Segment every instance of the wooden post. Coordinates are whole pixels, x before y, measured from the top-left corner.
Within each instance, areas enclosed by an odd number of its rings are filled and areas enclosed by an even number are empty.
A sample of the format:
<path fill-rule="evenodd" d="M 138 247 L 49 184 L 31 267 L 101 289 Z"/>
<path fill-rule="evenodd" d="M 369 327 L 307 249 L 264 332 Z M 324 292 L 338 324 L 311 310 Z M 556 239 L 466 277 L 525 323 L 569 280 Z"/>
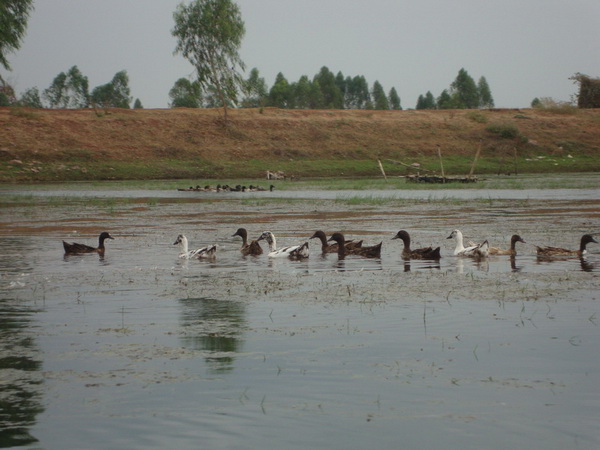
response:
<path fill-rule="evenodd" d="M 515 175 L 518 175 L 518 161 L 517 148 L 515 145 L 514 150 L 514 165 Z"/>
<path fill-rule="evenodd" d="M 381 172 L 385 180 L 387 180 L 387 177 L 383 168 L 381 161 L 378 158 L 377 161 Z"/>
<path fill-rule="evenodd" d="M 438 144 L 437 150 L 438 148 L 438 155 L 440 162 L 442 178 L 444 179 L 444 183 L 445 181 L 445 174 L 444 169 L 441 152 L 441 148 Z"/>
<path fill-rule="evenodd" d="M 469 177 L 470 178 L 473 176 L 476 164 L 481 152 L 482 146 L 482 140 L 480 139 L 478 148 L 470 170 Z"/>

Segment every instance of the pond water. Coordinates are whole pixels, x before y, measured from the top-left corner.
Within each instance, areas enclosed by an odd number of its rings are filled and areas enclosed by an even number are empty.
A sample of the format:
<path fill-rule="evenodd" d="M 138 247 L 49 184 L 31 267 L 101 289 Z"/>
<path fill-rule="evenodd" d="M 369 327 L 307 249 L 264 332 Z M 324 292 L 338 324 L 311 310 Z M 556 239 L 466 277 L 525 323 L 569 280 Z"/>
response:
<path fill-rule="evenodd" d="M 534 244 L 576 248 L 582 233 L 598 233 L 600 202 L 596 189 L 496 191 L 402 191 L 301 191 L 228 195 L 154 190 L 84 190 L 66 187 L 52 192 L 29 189 L 0 191 L 0 447 L 61 448 L 349 448 L 487 448 L 594 449 L 600 447 L 600 360 L 597 349 L 600 332 L 600 246 L 592 243 L 585 259 L 537 260 Z M 264 230 L 274 231 L 280 246 L 302 242 L 318 229 L 365 240 L 365 245 L 383 242 L 381 258 L 321 256 L 313 240 L 309 260 L 295 261 L 241 256 L 239 239 L 230 236 L 242 225 L 254 239 Z M 489 240 L 492 245 L 507 247 L 511 234 L 518 233 L 528 242 L 517 246 L 517 257 L 496 256 L 480 262 L 452 256 L 453 241 L 445 239 L 455 227 L 462 230 L 467 240 Z M 442 246 L 440 262 L 401 261 L 401 242 L 391 239 L 400 228 L 410 231 L 414 247 Z M 181 260 L 172 242 L 182 232 L 194 248 L 216 242 L 220 246 L 215 260 Z M 95 244 L 100 231 L 112 233 L 105 255 L 63 256 L 62 240 Z M 349 201 L 359 194 L 365 202 Z"/>

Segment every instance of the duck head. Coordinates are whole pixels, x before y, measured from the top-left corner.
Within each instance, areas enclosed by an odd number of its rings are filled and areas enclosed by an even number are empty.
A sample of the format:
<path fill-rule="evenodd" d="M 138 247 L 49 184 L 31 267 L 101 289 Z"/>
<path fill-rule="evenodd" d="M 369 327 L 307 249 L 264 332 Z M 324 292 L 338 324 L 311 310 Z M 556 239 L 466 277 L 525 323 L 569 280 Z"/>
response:
<path fill-rule="evenodd" d="M 172 244 L 175 245 L 187 243 L 187 239 L 184 235 L 180 234 L 177 238 L 175 242 Z"/>
<path fill-rule="evenodd" d="M 581 247 L 580 245 L 581 250 L 585 250 L 586 245 L 589 243 L 597 243 L 599 242 L 595 240 L 592 235 L 586 234 L 582 236 L 581 241 Z"/>
<path fill-rule="evenodd" d="M 320 230 L 316 231 L 315 232 L 309 239 L 319 238 L 320 239 L 326 241 L 326 236 L 324 232 Z"/>
<path fill-rule="evenodd" d="M 448 235 L 447 239 L 451 239 L 461 237 L 462 239 L 462 233 L 458 230 L 453 230 L 449 236 Z"/>
<path fill-rule="evenodd" d="M 232 237 L 239 236 L 243 238 L 247 238 L 247 230 L 244 228 L 238 228 L 238 229 L 232 236 Z"/>
<path fill-rule="evenodd" d="M 408 232 L 404 230 L 400 230 L 392 239 L 402 239 L 404 243 L 410 243 L 410 237 Z"/>
<path fill-rule="evenodd" d="M 526 243 L 520 236 L 515 234 L 511 238 L 511 243 L 521 242 L 522 243 Z"/>
<path fill-rule="evenodd" d="M 337 242 L 339 246 L 344 247 L 344 245 L 345 239 L 343 234 L 338 232 L 335 232 L 328 240 L 328 242 L 333 241 Z"/>
<path fill-rule="evenodd" d="M 102 232 L 100 235 L 99 239 L 103 241 L 103 240 L 108 239 L 115 239 L 107 232 Z"/>
<path fill-rule="evenodd" d="M 263 232 L 257 240 L 257 241 L 264 240 L 270 245 L 271 245 L 275 242 L 275 238 L 272 232 L 268 231 L 264 231 L 266 232 Z"/>

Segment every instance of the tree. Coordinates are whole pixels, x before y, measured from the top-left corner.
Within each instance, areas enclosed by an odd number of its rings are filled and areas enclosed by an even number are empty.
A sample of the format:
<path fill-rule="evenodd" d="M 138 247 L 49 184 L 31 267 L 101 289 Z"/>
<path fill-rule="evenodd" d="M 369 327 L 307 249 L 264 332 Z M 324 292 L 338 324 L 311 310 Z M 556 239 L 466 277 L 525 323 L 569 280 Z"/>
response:
<path fill-rule="evenodd" d="M 374 103 L 373 107 L 377 110 L 389 110 L 389 103 L 382 86 L 378 81 L 375 81 L 373 87 L 372 96 Z"/>
<path fill-rule="evenodd" d="M 448 91 L 448 90 L 444 89 L 440 95 L 437 100 L 437 107 L 440 109 L 453 109 L 457 107 L 454 100 Z"/>
<path fill-rule="evenodd" d="M 491 91 L 486 79 L 482 75 L 478 82 L 477 88 L 479 96 L 479 106 L 483 108 L 494 108 L 494 101 L 492 97 Z"/>
<path fill-rule="evenodd" d="M 323 97 L 323 108 L 332 109 L 343 109 L 344 105 L 344 97 L 342 92 L 336 83 L 336 78 L 332 72 L 327 67 L 324 66 L 320 69 L 319 73 L 314 76 L 313 83 L 318 83 Z"/>
<path fill-rule="evenodd" d="M 131 101 L 129 83 L 127 72 L 124 70 L 116 73 L 111 82 L 94 88 L 91 95 L 92 104 L 105 108 L 111 107 L 128 109 Z"/>
<path fill-rule="evenodd" d="M 43 103 L 42 103 L 39 91 L 37 87 L 32 87 L 34 88 L 27 89 L 21 96 L 18 102 L 19 106 L 34 108 L 43 108 Z"/>
<path fill-rule="evenodd" d="M 365 109 L 370 102 L 371 97 L 370 94 L 368 84 L 364 76 L 354 76 L 351 80 L 347 80 L 346 87 L 345 106 L 349 109 Z"/>
<path fill-rule="evenodd" d="M 461 68 L 455 80 L 451 85 L 451 92 L 456 108 L 463 108 L 470 109 L 479 107 L 479 95 L 476 84 L 465 69 Z"/>
<path fill-rule="evenodd" d="M 202 97 L 200 85 L 197 81 L 192 82 L 186 78 L 179 78 L 169 92 L 169 98 L 171 98 L 170 107 L 175 108 L 180 107 L 193 108 L 197 108 L 201 107 Z"/>
<path fill-rule="evenodd" d="M 395 88 L 393 87 L 392 87 L 389 93 L 388 97 L 390 108 L 393 110 L 402 110 L 401 104 L 401 100 Z"/>
<path fill-rule="evenodd" d="M 243 71 L 245 66 L 238 53 L 245 30 L 240 11 L 237 5 L 230 0 L 195 0 L 189 5 L 179 4 L 173 15 L 175 24 L 171 34 L 178 39 L 175 54 L 180 53 L 194 66 L 200 86 L 204 89 L 212 85 L 216 90 L 223 108 L 225 121 L 228 117 L 227 107 L 229 101 L 237 102 L 237 88 L 243 86 L 243 79 L 237 71 L 237 66 Z"/>
<path fill-rule="evenodd" d="M 436 101 L 433 95 L 430 91 L 428 91 L 425 96 L 421 95 L 419 97 L 417 102 L 416 109 L 420 110 L 421 109 L 436 109 Z"/>
<path fill-rule="evenodd" d="M 44 91 L 43 95 L 48 102 L 51 108 L 66 108 L 70 100 L 67 90 L 67 76 L 64 72 L 60 72 L 54 79 L 50 87 Z"/>
<path fill-rule="evenodd" d="M 136 98 L 135 103 L 134 101 L 133 109 L 143 109 L 143 106 L 139 98 Z"/>
<path fill-rule="evenodd" d="M 311 103 L 312 92 L 313 86 L 307 75 L 302 75 L 298 82 L 293 84 L 292 88 L 293 94 L 293 103 L 295 108 L 304 109 L 312 108 L 314 107 Z"/>
<path fill-rule="evenodd" d="M 251 108 L 262 107 L 266 103 L 266 99 L 268 95 L 267 86 L 264 78 L 259 76 L 259 72 L 257 68 L 253 68 L 250 72 L 249 78 L 246 80 L 244 88 L 245 97 L 241 102 L 241 106 L 245 108 Z"/>
<path fill-rule="evenodd" d="M 90 99 L 88 78 L 83 75 L 75 65 L 66 73 L 62 72 L 56 76 L 49 88 L 44 91 L 43 95 L 49 103 L 51 108 L 88 108 Z"/>
<path fill-rule="evenodd" d="M 10 85 L 6 84 L 0 84 L 0 106 L 9 106 L 15 104 L 16 100 L 14 89 Z"/>
<path fill-rule="evenodd" d="M 6 70 L 10 70 L 10 65 L 8 62 L 7 55 L 19 49 L 26 32 L 28 18 L 33 8 L 33 0 L 0 0 L 0 66 L 4 67 Z M 0 75 L 0 84 L 4 84 L 4 81 Z"/>
<path fill-rule="evenodd" d="M 269 92 L 268 99 L 268 105 L 280 108 L 288 108 L 290 104 L 291 96 L 291 89 L 289 84 L 287 80 L 284 75 L 280 71 L 277 75 L 274 83 Z"/>
<path fill-rule="evenodd" d="M 576 73 L 568 79 L 572 80 L 575 84 L 579 84 L 579 92 L 577 96 L 577 106 L 580 108 L 600 108 L 600 78 L 592 78 L 587 75 L 580 73 Z"/>

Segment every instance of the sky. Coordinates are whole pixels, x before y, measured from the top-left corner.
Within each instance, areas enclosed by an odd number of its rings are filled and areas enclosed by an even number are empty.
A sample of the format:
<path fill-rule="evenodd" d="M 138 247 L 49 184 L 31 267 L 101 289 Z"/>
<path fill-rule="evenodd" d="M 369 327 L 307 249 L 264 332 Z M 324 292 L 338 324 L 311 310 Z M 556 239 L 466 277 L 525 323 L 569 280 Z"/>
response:
<path fill-rule="evenodd" d="M 600 78 L 600 0 L 237 0 L 247 30 L 240 51 L 248 76 L 250 69 L 256 67 L 270 89 L 279 71 L 292 83 L 305 74 L 311 79 L 324 65 L 335 74 L 341 71 L 345 77 L 363 75 L 370 85 L 379 80 L 386 92 L 395 86 L 404 109 L 414 108 L 419 96 L 431 91 L 435 98 L 454 81 L 460 69 L 464 68 L 475 81 L 485 76 L 497 108 L 528 108 L 534 98 L 549 97 L 558 101 L 571 101 L 578 88 L 569 78 L 577 72 Z M 177 40 L 171 35 L 174 11 L 181 0 L 34 0 L 34 7 L 21 48 L 7 57 L 13 70 L 0 72 L 19 94 L 35 86 L 41 91 L 49 87 L 56 76 L 76 65 L 89 80 L 90 89 L 109 82 L 118 71 L 127 70 L 132 98 L 139 98 L 145 108 L 166 108 L 169 104 L 168 92 L 178 78 L 194 76 L 194 68 L 180 55 L 173 55 Z"/>

